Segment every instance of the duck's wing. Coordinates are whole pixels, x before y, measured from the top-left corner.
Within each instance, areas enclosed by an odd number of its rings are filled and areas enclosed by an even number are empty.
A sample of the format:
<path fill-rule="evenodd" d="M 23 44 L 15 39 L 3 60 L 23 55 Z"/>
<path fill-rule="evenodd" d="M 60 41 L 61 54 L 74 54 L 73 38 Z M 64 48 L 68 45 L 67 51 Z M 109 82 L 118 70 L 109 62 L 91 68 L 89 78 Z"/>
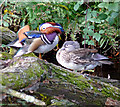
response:
<path fill-rule="evenodd" d="M 109 59 L 108 58 L 96 52 L 98 51 L 95 49 L 81 48 L 75 50 L 71 52 L 70 53 L 72 58 L 75 64 L 76 63 L 79 64 L 77 63 L 86 64 L 95 63 L 97 61 L 101 63 L 107 64 L 111 64 L 111 62 L 109 61 L 100 61 L 103 60 Z"/>
<path fill-rule="evenodd" d="M 30 31 L 30 27 L 31 26 L 27 25 L 25 26 L 20 29 L 19 28 L 18 34 L 19 42 L 24 42 L 24 41 L 26 37 L 27 36 L 23 33 L 29 31 Z"/>
<path fill-rule="evenodd" d="M 81 58 L 90 58 L 92 53 L 93 54 L 94 54 L 98 52 L 96 49 L 92 49 L 84 48 L 80 48 L 78 49 L 74 49 L 76 50 L 69 52 L 72 53 L 78 57 Z"/>
<path fill-rule="evenodd" d="M 17 33 L 18 34 L 18 38 L 13 41 L 12 42 L 7 45 L 14 48 L 20 48 L 24 46 L 25 44 L 26 34 L 25 36 L 24 32 L 29 31 L 30 31 L 30 29 L 29 25 L 27 25 L 25 26 L 20 29 L 19 30 Z"/>
<path fill-rule="evenodd" d="M 46 34 L 39 32 L 41 31 L 26 31 L 28 32 L 24 32 L 24 33 L 28 39 L 37 38 L 42 37 L 40 36 L 44 35 Z"/>

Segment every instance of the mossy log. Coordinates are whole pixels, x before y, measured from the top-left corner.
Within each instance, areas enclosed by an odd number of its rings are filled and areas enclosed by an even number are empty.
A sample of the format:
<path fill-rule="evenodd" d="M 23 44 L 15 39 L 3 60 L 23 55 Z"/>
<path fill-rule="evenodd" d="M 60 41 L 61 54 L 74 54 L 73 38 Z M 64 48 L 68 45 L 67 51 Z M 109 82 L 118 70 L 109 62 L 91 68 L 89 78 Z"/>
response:
<path fill-rule="evenodd" d="M 28 55 L 6 60 L 0 60 L 0 66 L 2 66 L 0 72 L 1 78 L 0 83 L 4 86 L 11 88 L 11 89 L 29 91 L 34 91 L 34 94 L 38 93 L 41 94 L 46 95 L 51 97 L 51 99 L 49 99 L 55 103 L 51 103 L 51 105 L 59 104 L 64 105 L 68 104 L 73 105 L 79 105 L 83 106 L 88 105 L 97 105 L 104 106 L 107 99 L 109 97 L 115 100 L 120 100 L 120 88 L 116 87 L 118 86 L 111 83 L 115 83 L 110 81 L 113 81 L 107 79 L 103 80 L 103 78 L 95 78 L 85 75 L 83 75 L 79 73 L 75 73 L 71 71 L 58 66 L 43 60 L 38 59 L 38 58 L 33 55 L 34 56 Z M 60 102 L 55 102 L 55 99 L 59 99 Z M 119 81 L 116 80 L 116 84 L 117 82 L 119 86 L 120 85 Z M 65 99 L 64 103 L 61 102 Z M 48 101 L 47 99 L 44 100 Z M 2 57 L 2 52 L 1 55 Z M 5 52 L 4 55 L 5 57 Z"/>
<path fill-rule="evenodd" d="M 0 40 L 1 42 L 0 43 L 5 44 L 7 44 L 11 42 L 17 38 L 17 34 L 16 33 L 12 31 L 7 28 L 3 27 L 0 27 Z"/>

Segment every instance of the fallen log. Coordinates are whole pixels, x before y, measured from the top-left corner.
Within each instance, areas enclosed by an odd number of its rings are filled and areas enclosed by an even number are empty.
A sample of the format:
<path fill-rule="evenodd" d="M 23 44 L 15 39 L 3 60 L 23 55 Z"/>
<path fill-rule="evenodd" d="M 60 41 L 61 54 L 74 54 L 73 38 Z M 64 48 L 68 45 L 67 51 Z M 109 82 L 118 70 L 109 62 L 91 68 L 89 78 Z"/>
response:
<path fill-rule="evenodd" d="M 107 98 L 111 98 L 116 100 L 119 101 L 120 99 L 120 88 L 113 84 L 112 83 L 110 79 L 105 79 L 108 81 L 101 81 L 104 79 L 100 77 L 99 78 L 91 77 L 87 75 L 83 75 L 78 72 L 75 73 L 69 70 L 68 70 L 56 65 L 43 60 L 41 60 L 34 56 L 30 55 L 23 56 L 11 59 L 5 60 L 1 60 L 0 65 L 1 63 L 3 67 L 4 66 L 0 71 L 0 75 L 2 76 L 2 80 L 0 80 L 0 82 L 2 85 L 12 89 L 19 90 L 27 92 L 31 92 L 32 90 L 35 95 L 38 93 L 50 97 L 50 102 L 52 102 L 48 105 L 62 104 L 60 105 L 66 105 L 67 103 L 73 105 L 79 105 L 83 106 L 90 105 L 95 105 L 104 106 L 106 101 L 107 101 Z M 65 100 L 65 102 L 61 104 L 62 100 Z M 59 100 L 57 104 L 57 100 L 55 103 L 56 99 Z"/>

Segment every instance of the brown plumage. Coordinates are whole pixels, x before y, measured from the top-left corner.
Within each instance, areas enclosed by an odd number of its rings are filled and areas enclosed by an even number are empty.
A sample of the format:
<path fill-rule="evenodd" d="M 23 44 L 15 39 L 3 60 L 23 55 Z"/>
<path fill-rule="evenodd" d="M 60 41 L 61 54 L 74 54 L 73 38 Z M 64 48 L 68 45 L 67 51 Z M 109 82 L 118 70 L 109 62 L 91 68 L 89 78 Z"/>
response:
<path fill-rule="evenodd" d="M 59 49 L 56 55 L 56 60 L 57 58 L 58 63 L 67 68 L 70 69 L 81 71 L 82 70 L 89 70 L 93 69 L 97 66 L 99 66 L 103 64 L 112 64 L 112 62 L 110 61 L 106 61 L 108 58 L 96 52 L 98 51 L 96 49 L 80 48 L 79 43 L 75 43 L 78 41 L 66 41 L 63 45 L 61 49 Z"/>

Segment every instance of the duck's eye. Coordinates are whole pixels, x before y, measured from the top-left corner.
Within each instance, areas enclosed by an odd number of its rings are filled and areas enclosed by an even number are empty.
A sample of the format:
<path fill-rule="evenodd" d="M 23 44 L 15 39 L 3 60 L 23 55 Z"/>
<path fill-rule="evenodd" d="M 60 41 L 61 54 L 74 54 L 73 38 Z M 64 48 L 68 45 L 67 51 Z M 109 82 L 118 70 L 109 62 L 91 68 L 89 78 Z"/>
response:
<path fill-rule="evenodd" d="M 44 30 L 45 30 L 45 28 L 41 28 Z"/>
<path fill-rule="evenodd" d="M 68 47 L 70 45 L 66 44 L 65 47 Z"/>

